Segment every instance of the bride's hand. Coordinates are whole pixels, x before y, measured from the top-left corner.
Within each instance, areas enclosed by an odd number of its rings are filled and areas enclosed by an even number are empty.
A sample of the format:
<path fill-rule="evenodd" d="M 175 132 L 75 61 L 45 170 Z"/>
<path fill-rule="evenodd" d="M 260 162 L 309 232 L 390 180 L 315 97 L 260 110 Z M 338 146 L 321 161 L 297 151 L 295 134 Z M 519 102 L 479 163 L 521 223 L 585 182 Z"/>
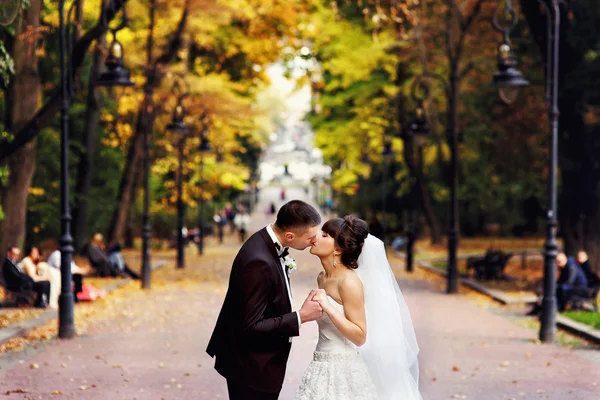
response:
<path fill-rule="evenodd" d="M 313 300 L 318 302 L 321 306 L 322 307 L 324 312 L 326 312 L 329 307 L 330 304 L 325 290 L 323 289 L 318 289 L 317 288 L 316 293 L 313 297 Z"/>

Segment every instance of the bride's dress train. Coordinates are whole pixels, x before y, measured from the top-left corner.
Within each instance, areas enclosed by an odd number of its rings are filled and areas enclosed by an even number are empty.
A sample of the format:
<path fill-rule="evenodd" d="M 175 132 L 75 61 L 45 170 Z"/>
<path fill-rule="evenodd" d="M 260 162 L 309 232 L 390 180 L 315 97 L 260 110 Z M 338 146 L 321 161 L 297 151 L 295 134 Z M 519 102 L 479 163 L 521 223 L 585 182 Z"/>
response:
<path fill-rule="evenodd" d="M 365 364 L 355 345 L 340 333 L 328 316 L 325 314 L 317 321 L 319 329 L 319 340 L 311 362 L 302 379 L 301 384 L 296 396 L 296 400 L 378 400 L 377 393 Z M 329 301 L 343 314 L 343 306 L 328 296 Z"/>

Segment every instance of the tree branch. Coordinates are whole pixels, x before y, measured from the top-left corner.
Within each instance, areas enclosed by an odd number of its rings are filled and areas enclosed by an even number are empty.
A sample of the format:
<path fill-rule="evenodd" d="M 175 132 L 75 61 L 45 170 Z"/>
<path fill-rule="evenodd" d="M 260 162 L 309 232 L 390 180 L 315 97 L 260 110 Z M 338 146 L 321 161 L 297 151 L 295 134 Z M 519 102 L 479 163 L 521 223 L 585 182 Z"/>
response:
<path fill-rule="evenodd" d="M 459 73 L 459 80 L 461 80 L 464 78 L 474 69 L 475 65 L 471 60 Z"/>
<path fill-rule="evenodd" d="M 462 26 L 465 22 L 465 18 L 455 0 L 446 0 L 447 5 L 452 9 L 458 20 L 460 25 Z"/>
<path fill-rule="evenodd" d="M 477 16 L 478 16 L 481 11 L 481 10 L 483 3 L 487 0 L 478 0 L 469 16 L 461 24 L 461 28 L 464 34 L 465 33 L 467 32 Z"/>
<path fill-rule="evenodd" d="M 49 100 L 22 129 L 14 134 L 14 140 L 7 143 L 3 143 L 0 147 L 0 161 L 1 161 L 13 154 L 32 140 L 36 138 L 40 131 L 51 123 L 52 119 L 60 110 L 61 96 L 60 89 Z M 104 10 L 104 17 L 101 17 L 99 22 L 82 37 L 74 45 L 70 60 L 71 64 L 72 79 L 74 79 L 78 70 L 83 64 L 89 48 L 94 40 L 107 32 L 108 24 L 116 15 L 128 0 L 113 0 L 111 4 Z"/>
<path fill-rule="evenodd" d="M 158 58 L 154 64 L 156 66 L 152 74 L 148 78 L 147 84 L 152 86 L 158 83 L 160 79 L 158 72 L 162 66 L 170 64 L 177 54 L 177 51 L 181 48 L 183 41 L 183 35 L 186 26 L 188 14 L 189 14 L 190 0 L 186 0 L 182 15 L 174 35 L 167 45 L 164 53 Z"/>

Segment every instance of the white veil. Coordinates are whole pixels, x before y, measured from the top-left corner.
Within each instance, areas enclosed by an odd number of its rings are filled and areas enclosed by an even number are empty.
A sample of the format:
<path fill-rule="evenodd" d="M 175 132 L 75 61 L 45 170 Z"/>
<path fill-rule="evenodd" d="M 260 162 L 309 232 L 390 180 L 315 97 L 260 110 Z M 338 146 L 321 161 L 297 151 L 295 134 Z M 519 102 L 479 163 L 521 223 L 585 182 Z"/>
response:
<path fill-rule="evenodd" d="M 365 307 L 367 323 L 367 339 L 365 344 L 358 349 L 366 364 L 381 400 L 422 400 L 418 387 L 418 361 L 417 356 L 419 351 L 413 326 L 408 308 L 388 261 L 383 242 L 370 234 L 364 243 L 356 271 L 363 283 L 365 298 Z"/>

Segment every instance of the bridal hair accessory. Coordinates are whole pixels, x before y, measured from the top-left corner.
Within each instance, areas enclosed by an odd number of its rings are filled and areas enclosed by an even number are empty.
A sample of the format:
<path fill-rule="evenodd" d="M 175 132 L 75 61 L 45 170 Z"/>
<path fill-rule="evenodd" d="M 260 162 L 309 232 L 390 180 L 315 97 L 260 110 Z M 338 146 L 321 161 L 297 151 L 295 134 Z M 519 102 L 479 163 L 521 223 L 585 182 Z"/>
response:
<path fill-rule="evenodd" d="M 290 256 L 288 254 L 284 259 L 284 264 L 288 272 L 288 273 L 296 269 L 297 267 L 295 260 Z"/>

